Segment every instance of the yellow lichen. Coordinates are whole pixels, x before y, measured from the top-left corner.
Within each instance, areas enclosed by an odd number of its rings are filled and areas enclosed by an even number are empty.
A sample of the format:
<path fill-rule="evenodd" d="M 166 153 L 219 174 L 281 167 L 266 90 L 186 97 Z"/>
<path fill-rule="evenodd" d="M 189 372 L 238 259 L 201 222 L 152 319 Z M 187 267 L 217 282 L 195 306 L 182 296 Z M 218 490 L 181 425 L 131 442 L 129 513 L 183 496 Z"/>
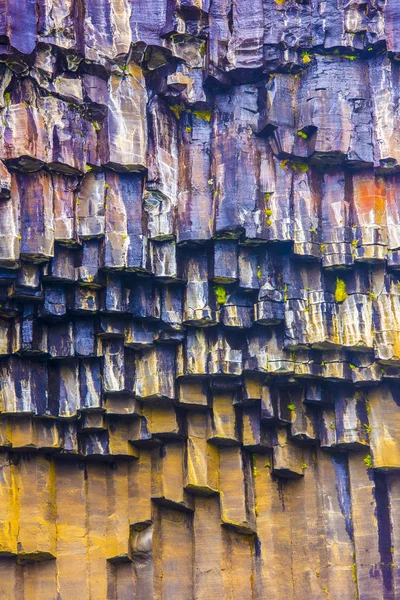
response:
<path fill-rule="evenodd" d="M 358 586 L 357 577 L 357 565 L 355 561 L 352 566 L 352 578 L 354 582 L 356 589 L 356 600 L 359 600 Z"/>
<path fill-rule="evenodd" d="M 325 593 L 328 598 L 328 600 L 332 600 L 332 598 L 327 587 L 325 586 L 323 586 L 322 589 L 324 593 Z M 319 574 L 316 576 L 319 577 Z"/>
<path fill-rule="evenodd" d="M 280 167 L 283 169 L 287 168 L 291 168 L 294 172 L 300 172 L 304 173 L 308 171 L 309 167 L 307 163 L 293 162 L 289 161 L 289 159 L 285 159 L 280 162 Z M 301 132 L 301 134 L 299 133 L 297 134 L 301 137 L 307 136 Z"/>
<path fill-rule="evenodd" d="M 253 476 L 256 477 L 260 475 L 260 472 L 257 467 L 257 455 L 253 454 L 252 456 L 253 462 Z"/>
<path fill-rule="evenodd" d="M 306 133 L 300 130 L 297 133 L 297 135 L 303 139 L 308 139 L 308 137 Z"/>
<path fill-rule="evenodd" d="M 291 168 L 296 172 L 300 172 L 305 173 L 308 171 L 309 167 L 306 163 L 293 163 L 292 165 L 291 163 Z"/>
<path fill-rule="evenodd" d="M 175 115 L 178 120 L 180 119 L 180 117 L 181 113 L 185 110 L 185 106 L 182 104 L 178 105 L 170 105 L 170 107 L 169 107 Z"/>
<path fill-rule="evenodd" d="M 367 454 L 363 461 L 367 468 L 372 468 L 372 458 L 370 454 Z"/>
<path fill-rule="evenodd" d="M 193 113 L 194 116 L 198 119 L 210 122 L 212 114 L 213 113 L 209 110 L 194 110 Z"/>
<path fill-rule="evenodd" d="M 306 52 L 302 52 L 301 57 L 302 55 L 302 62 L 305 64 L 309 64 L 311 61 L 311 57 L 310 53 Z"/>
<path fill-rule="evenodd" d="M 214 289 L 217 301 L 217 303 L 221 305 L 226 303 L 227 297 L 227 293 L 226 289 L 222 286 L 216 286 Z"/>
<path fill-rule="evenodd" d="M 347 299 L 348 295 L 346 291 L 346 283 L 341 279 L 337 277 L 336 280 L 335 298 L 336 302 L 340 303 L 345 301 Z"/>

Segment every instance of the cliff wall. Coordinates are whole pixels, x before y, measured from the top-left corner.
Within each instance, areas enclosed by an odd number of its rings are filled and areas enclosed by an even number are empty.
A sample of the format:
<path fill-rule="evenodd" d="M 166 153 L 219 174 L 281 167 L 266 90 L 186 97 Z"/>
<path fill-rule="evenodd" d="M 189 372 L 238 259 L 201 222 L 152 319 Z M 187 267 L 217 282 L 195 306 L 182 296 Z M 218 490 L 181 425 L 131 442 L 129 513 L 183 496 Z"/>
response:
<path fill-rule="evenodd" d="M 25 600 L 395 600 L 400 594 L 400 3 L 395 0 L 0 0 L 0 599 Z"/>

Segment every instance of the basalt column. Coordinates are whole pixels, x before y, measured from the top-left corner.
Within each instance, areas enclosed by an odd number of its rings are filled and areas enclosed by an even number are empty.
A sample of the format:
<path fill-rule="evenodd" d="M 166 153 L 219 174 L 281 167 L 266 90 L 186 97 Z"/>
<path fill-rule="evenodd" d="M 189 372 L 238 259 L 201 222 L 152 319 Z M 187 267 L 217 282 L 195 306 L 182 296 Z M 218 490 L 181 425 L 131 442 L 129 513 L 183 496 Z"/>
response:
<path fill-rule="evenodd" d="M 0 600 L 400 600 L 400 0 L 0 0 Z"/>

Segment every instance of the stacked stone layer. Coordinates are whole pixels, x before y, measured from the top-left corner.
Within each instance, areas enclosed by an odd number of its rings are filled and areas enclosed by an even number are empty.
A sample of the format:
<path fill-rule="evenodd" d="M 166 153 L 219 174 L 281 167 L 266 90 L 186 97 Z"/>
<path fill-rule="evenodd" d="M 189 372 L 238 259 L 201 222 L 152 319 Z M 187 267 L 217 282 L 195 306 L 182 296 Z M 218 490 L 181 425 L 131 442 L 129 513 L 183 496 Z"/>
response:
<path fill-rule="evenodd" d="M 330 1 L 307 0 L 2 0 L 0 12 L 0 598 L 24 600 L 148 600 L 271 599 L 394 600 L 400 597 L 400 15 L 398 0 Z"/>

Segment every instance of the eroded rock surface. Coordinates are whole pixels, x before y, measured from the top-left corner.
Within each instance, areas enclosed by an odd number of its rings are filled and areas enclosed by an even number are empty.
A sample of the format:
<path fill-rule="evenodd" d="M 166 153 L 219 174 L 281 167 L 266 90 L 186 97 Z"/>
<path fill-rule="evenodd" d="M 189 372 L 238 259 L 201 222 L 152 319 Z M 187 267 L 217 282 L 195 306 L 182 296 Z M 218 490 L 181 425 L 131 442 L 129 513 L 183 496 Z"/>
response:
<path fill-rule="evenodd" d="M 400 597 L 400 14 L 398 0 L 23 0 L 0 0 L 0 597 L 9 600 L 208 600 L 222 597 L 231 600 L 394 600 Z"/>

